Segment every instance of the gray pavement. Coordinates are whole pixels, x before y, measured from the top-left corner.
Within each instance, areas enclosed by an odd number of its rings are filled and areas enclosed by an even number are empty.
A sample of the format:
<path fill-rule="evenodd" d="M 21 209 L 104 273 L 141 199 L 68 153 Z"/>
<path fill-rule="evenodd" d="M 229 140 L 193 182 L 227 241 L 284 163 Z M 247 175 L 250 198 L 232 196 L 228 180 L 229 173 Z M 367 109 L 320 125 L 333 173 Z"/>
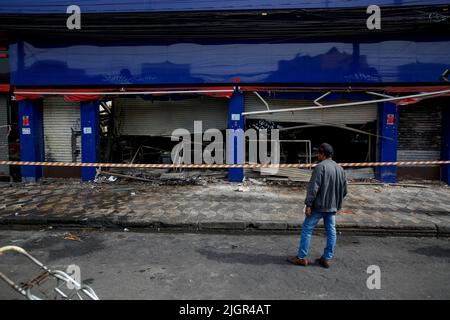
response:
<path fill-rule="evenodd" d="M 11 187 L 7 184 L 0 185 L 0 225 L 7 228 L 20 225 L 41 227 L 43 225 L 114 228 L 118 229 L 127 228 L 201 230 L 212 230 L 297 232 L 300 228 L 304 217 L 302 213 L 305 190 L 305 185 L 286 185 L 234 184 L 226 182 L 217 182 L 204 185 L 154 185 L 146 183 L 122 182 L 106 183 L 82 183 L 78 181 L 64 179 L 38 184 L 15 184 Z M 351 233 L 426 236 L 450 236 L 450 188 L 446 186 L 432 185 L 426 188 L 362 185 L 352 185 L 344 202 L 344 209 L 337 217 L 338 232 Z"/>
<path fill-rule="evenodd" d="M 65 240 L 63 231 L 0 231 L 0 246 L 10 244 L 22 246 L 49 266 L 63 267 L 69 264 L 80 265 L 82 278 L 95 289 L 101 299 L 450 299 L 450 240 L 434 238 L 339 236 L 335 262 L 329 270 L 314 265 L 305 268 L 289 264 L 285 261 L 286 255 L 295 253 L 298 243 L 298 235 L 241 235 L 219 234 L 106 232 L 94 231 L 72 231 L 81 241 Z M 16 256 L 7 254 L 0 257 L 0 270 L 17 279 L 30 276 L 30 263 Z M 369 290 L 365 284 L 369 275 L 365 272 L 370 265 L 379 265 L 381 272 L 381 290 Z M 315 258 L 321 254 L 325 239 L 314 235 L 311 250 L 311 257 Z M 0 299 L 11 299 L 20 298 L 0 281 Z"/>

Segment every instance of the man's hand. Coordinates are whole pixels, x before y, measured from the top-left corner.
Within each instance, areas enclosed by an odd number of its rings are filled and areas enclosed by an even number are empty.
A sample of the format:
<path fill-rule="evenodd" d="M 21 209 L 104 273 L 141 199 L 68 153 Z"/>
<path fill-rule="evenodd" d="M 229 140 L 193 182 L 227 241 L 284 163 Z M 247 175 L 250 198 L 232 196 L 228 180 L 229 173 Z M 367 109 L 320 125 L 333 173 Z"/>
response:
<path fill-rule="evenodd" d="M 306 207 L 305 212 L 306 216 L 309 217 L 311 216 L 311 207 Z"/>

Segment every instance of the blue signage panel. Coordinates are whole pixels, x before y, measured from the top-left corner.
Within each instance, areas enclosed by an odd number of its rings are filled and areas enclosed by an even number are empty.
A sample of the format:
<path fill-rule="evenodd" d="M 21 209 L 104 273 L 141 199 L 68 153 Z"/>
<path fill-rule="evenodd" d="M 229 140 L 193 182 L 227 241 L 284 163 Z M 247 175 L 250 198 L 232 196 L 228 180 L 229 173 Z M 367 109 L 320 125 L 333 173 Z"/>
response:
<path fill-rule="evenodd" d="M 95 13 L 140 12 L 183 11 L 214 11 L 235 10 L 282 9 L 333 8 L 343 8 L 366 7 L 370 5 L 391 6 L 429 5 L 440 4 L 450 4 L 449 0 L 354 0 L 350 1 L 336 0 L 223 0 L 204 0 L 200 1 L 190 0 L 137 0 L 133 1 L 113 0 L 108 1 L 100 0 L 16 0 L 0 0 L 0 14 L 21 13 L 31 14 L 48 13 L 66 13 L 67 7 L 74 5 L 78 5 L 83 13 Z"/>
<path fill-rule="evenodd" d="M 356 83 L 398 83 L 439 82 L 442 72 L 450 67 L 450 40 L 425 42 L 405 41 L 384 41 L 372 43 L 351 43 L 339 42 L 313 43 L 229 43 L 203 44 L 197 43 L 96 45 L 92 44 L 43 45 L 20 41 L 10 45 L 11 84 L 27 86 L 38 85 L 117 85 L 140 84 L 184 84 L 235 83 L 237 78 L 242 83 L 339 83 L 347 84 Z"/>

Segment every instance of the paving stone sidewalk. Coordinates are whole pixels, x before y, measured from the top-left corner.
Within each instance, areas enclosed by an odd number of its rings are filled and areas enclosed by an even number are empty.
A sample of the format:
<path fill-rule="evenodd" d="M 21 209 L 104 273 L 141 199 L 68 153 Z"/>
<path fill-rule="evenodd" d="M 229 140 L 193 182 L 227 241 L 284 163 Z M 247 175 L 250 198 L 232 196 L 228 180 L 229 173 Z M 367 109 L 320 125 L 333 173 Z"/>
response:
<path fill-rule="evenodd" d="M 168 230 L 233 231 L 298 232 L 304 217 L 302 212 L 305 193 L 305 187 L 301 185 L 266 185 L 254 184 L 242 185 L 225 182 L 216 182 L 205 185 L 164 185 L 160 186 L 137 182 L 87 183 L 71 180 L 56 180 L 47 183 L 0 185 L 0 224 L 3 228 L 21 226 L 29 226 L 90 227 Z M 436 236 L 450 236 L 450 187 L 433 185 L 426 188 L 360 185 L 349 185 L 349 194 L 345 201 L 343 211 L 337 215 L 337 227 L 339 232 Z"/>

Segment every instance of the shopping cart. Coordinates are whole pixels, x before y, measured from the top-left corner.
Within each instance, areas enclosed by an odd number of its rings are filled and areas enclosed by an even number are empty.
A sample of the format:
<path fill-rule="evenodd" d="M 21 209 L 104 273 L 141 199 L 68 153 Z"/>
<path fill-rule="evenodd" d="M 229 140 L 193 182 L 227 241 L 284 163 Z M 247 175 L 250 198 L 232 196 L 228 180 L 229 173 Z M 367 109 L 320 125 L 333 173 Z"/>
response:
<path fill-rule="evenodd" d="M 39 274 L 28 281 L 18 284 L 12 280 L 0 271 L 0 278 L 15 290 L 30 300 L 47 300 L 51 299 L 58 300 L 99 300 L 99 299 L 95 292 L 90 286 L 78 283 L 75 279 L 65 272 L 58 270 L 53 270 L 47 267 L 22 248 L 15 246 L 5 246 L 0 248 L 0 256 L 8 252 L 18 253 L 24 256 L 38 266 Z"/>

